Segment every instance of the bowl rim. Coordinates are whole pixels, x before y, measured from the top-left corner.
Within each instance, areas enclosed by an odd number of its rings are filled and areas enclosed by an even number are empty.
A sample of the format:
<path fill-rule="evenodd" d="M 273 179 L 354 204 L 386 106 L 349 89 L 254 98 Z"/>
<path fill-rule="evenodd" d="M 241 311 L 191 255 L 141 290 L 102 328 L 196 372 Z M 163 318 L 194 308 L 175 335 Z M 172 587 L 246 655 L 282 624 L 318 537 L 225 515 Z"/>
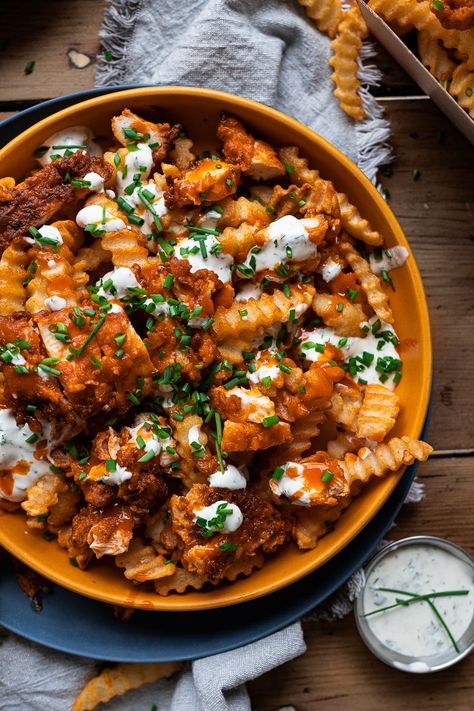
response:
<path fill-rule="evenodd" d="M 136 98 L 156 99 L 162 96 L 194 97 L 229 102 L 237 109 L 241 108 L 270 118 L 305 137 L 308 141 L 322 148 L 335 162 L 339 163 L 355 184 L 359 184 L 386 219 L 389 231 L 397 243 L 409 248 L 409 244 L 392 210 L 367 177 L 349 158 L 331 143 L 304 124 L 280 111 L 257 101 L 214 89 L 173 85 L 161 86 L 146 85 L 131 89 L 123 89 L 98 95 L 71 105 L 47 116 L 21 132 L 0 149 L 0 166 L 5 155 L 21 147 L 22 142 L 58 121 L 72 117 L 79 111 L 103 105 L 105 112 L 108 104 L 122 101 L 124 106 Z M 317 562 L 303 561 L 296 568 L 252 591 L 227 595 L 226 599 L 217 601 L 205 592 L 192 590 L 189 595 L 200 594 L 199 601 L 186 602 L 188 593 L 161 597 L 153 592 L 153 604 L 147 599 L 140 600 L 138 595 L 131 594 L 126 597 L 120 593 L 110 593 L 98 592 L 92 580 L 74 580 L 64 573 L 51 570 L 45 562 L 37 562 L 26 546 L 10 541 L 0 525 L 0 544 L 13 555 L 52 581 L 78 593 L 110 604 L 149 610 L 172 611 L 192 611 L 224 607 L 234 605 L 267 595 L 293 583 L 319 568 L 347 545 L 366 525 L 386 501 L 402 477 L 406 467 L 401 467 L 385 484 L 385 495 L 382 500 L 365 511 L 358 521 L 343 538 L 332 544 Z M 419 437 L 422 431 L 429 404 L 432 379 L 432 341 L 427 302 L 420 273 L 414 257 L 405 264 L 410 273 L 410 280 L 415 293 L 422 329 L 420 340 L 423 344 L 423 362 L 426 377 L 421 381 L 414 425 L 415 436 Z M 231 591 L 238 581 L 227 586 L 226 591 Z"/>

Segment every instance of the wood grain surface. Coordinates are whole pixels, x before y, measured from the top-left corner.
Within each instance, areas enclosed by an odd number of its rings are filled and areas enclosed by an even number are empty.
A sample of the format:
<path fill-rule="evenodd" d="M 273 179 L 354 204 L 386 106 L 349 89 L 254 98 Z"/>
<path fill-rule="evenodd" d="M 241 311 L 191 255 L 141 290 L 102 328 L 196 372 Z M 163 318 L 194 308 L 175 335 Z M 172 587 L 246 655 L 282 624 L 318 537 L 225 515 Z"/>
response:
<path fill-rule="evenodd" d="M 375 62 L 384 70 L 384 83 L 375 91 L 391 123 L 395 157 L 392 176 L 380 174 L 380 180 L 390 194 L 389 202 L 408 238 L 423 277 L 431 315 L 434 355 L 433 411 L 428 438 L 435 448 L 435 455 L 420 468 L 420 479 L 425 483 L 426 497 L 419 505 L 405 505 L 389 538 L 425 533 L 447 537 L 473 552 L 474 532 L 474 410 L 473 403 L 474 367 L 474 300 L 473 296 L 474 244 L 474 149 L 380 47 Z M 474 707 L 474 656 L 437 675 L 408 675 L 388 668 L 371 655 L 359 639 L 352 615 L 337 623 L 303 622 L 308 651 L 301 657 L 249 684 L 254 711 L 275 711 L 287 705 L 301 711 L 413 711 L 426 708 L 432 711 L 472 711 Z M 92 87 L 94 62 L 82 70 L 73 66 L 67 55 L 72 48 L 93 57 L 100 51 L 99 30 L 105 4 L 104 0 L 55 0 L 33 1 L 3 0 L 0 33 L 0 120 L 42 99 Z M 34 73 L 24 76 L 24 67 L 29 60 L 36 61 Z"/>

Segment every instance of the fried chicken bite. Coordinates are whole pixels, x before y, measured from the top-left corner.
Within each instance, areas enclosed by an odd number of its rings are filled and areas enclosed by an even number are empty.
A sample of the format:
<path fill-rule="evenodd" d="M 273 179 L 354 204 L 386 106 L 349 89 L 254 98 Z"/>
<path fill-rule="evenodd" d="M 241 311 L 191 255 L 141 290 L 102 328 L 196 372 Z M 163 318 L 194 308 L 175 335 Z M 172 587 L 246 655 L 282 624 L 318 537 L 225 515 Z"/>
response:
<path fill-rule="evenodd" d="M 153 367 L 146 347 L 122 309 L 101 312 L 88 308 L 92 316 L 77 307 L 77 310 L 63 309 L 50 313 L 44 311 L 34 315 L 48 356 L 49 368 L 46 375 L 58 377 L 68 400 L 81 417 L 86 418 L 101 411 L 107 412 L 113 410 L 123 413 L 150 390 Z M 56 339 L 54 334 L 58 332 L 68 336 L 69 342 Z M 117 347 L 116 337 L 123 341 L 122 348 Z"/>
<path fill-rule="evenodd" d="M 215 489 L 203 484 L 195 484 L 185 496 L 173 495 L 170 500 L 171 528 L 178 537 L 183 563 L 189 571 L 201 574 L 212 583 L 216 583 L 223 578 L 228 568 L 243 555 L 254 556 L 260 551 L 272 553 L 286 541 L 290 526 L 281 513 L 270 503 L 261 498 L 252 491 L 244 490 Z"/>
<path fill-rule="evenodd" d="M 474 0 L 443 0 L 443 2 L 438 4 L 430 3 L 430 9 L 438 18 L 444 28 L 458 30 L 467 30 L 474 27 Z"/>
<path fill-rule="evenodd" d="M 255 451 L 282 444 L 291 440 L 291 429 L 288 423 L 280 421 L 273 425 L 266 427 L 262 424 L 258 424 L 251 422 L 240 423 L 227 420 L 224 424 L 222 440 L 222 451 L 233 452 Z"/>
<path fill-rule="evenodd" d="M 165 201 L 168 208 L 181 207 L 185 205 L 200 205 L 204 202 L 217 202 L 236 192 L 240 177 L 240 171 L 238 167 L 219 159 L 204 158 L 193 167 L 180 176 L 173 179 L 171 186 L 165 194 Z"/>
<path fill-rule="evenodd" d="M 13 240 L 23 236 L 30 226 L 38 227 L 49 221 L 61 208 L 86 196 L 91 191 L 86 187 L 74 187 L 72 181 L 83 178 L 87 173 L 96 172 L 106 181 L 112 176 L 112 167 L 100 157 L 92 157 L 82 151 L 78 151 L 72 155 L 61 158 L 36 171 L 9 192 L 8 199 L 0 202 L 0 255 Z"/>
<path fill-rule="evenodd" d="M 228 162 L 239 166 L 243 173 L 257 180 L 269 180 L 285 174 L 285 167 L 279 159 L 274 149 L 267 143 L 254 138 L 235 117 L 229 115 L 221 114 L 216 136 L 223 142 L 223 155 Z"/>
<path fill-rule="evenodd" d="M 70 429 L 82 426 L 72 406 L 64 396 L 57 380 L 47 377 L 47 373 L 39 366 L 47 356 L 39 335 L 26 313 L 20 313 L 10 316 L 0 316 L 0 347 L 3 364 L 2 370 L 4 379 L 4 394 L 6 405 L 25 415 L 27 406 L 36 406 L 38 416 L 53 423 L 52 435 L 59 434 L 59 430 L 69 428 L 69 437 L 74 433 Z"/>
<path fill-rule="evenodd" d="M 172 125 L 168 123 L 155 123 L 144 119 L 126 108 L 120 115 L 112 118 L 112 131 L 116 139 L 122 146 L 126 146 L 131 141 L 135 141 L 148 144 L 152 150 L 153 159 L 155 162 L 164 161 L 175 140 L 179 135 L 181 128 L 180 124 Z"/>
<path fill-rule="evenodd" d="M 88 546 L 96 558 L 100 558 L 106 555 L 114 556 L 127 551 L 133 535 L 134 521 L 129 507 L 116 503 L 105 509 L 97 509 L 90 505 L 85 506 L 73 517 L 72 524 L 71 544 L 82 551 Z"/>
<path fill-rule="evenodd" d="M 345 478 L 343 470 L 338 461 L 332 458 L 325 452 L 321 451 L 298 461 L 290 461 L 277 468 L 273 476 L 269 481 L 269 485 L 273 494 L 278 497 L 284 497 L 293 503 L 303 506 L 317 506 L 329 508 L 339 504 L 350 496 L 350 490 Z"/>

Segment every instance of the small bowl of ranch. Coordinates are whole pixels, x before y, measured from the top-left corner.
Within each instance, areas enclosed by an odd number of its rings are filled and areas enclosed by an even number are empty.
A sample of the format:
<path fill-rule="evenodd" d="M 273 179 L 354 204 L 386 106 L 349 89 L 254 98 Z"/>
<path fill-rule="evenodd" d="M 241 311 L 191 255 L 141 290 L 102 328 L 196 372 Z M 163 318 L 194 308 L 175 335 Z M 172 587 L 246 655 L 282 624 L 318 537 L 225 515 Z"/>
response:
<path fill-rule="evenodd" d="M 365 569 L 366 582 L 357 599 L 355 606 L 355 618 L 360 635 L 367 646 L 381 661 L 400 670 L 415 673 L 426 673 L 441 670 L 463 659 L 474 647 L 474 559 L 464 550 L 450 541 L 431 536 L 415 536 L 390 543 L 374 556 Z"/>

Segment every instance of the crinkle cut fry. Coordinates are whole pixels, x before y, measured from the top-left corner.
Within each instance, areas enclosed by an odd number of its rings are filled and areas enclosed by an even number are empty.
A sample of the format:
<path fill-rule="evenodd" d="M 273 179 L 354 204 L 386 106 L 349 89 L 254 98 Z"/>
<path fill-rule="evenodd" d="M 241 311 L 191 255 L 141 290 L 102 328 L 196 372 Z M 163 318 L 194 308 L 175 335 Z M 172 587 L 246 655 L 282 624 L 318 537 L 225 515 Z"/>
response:
<path fill-rule="evenodd" d="M 337 193 L 340 207 L 342 228 L 351 236 L 371 246 L 379 246 L 383 244 L 383 238 L 381 234 L 373 229 L 367 220 L 361 216 L 357 208 L 349 202 L 347 195 L 343 193 Z"/>
<path fill-rule="evenodd" d="M 228 338 L 237 338 L 246 334 L 256 333 L 259 328 L 267 328 L 275 323 L 279 323 L 287 319 L 289 311 L 301 304 L 310 304 L 314 294 L 314 288 L 309 285 L 304 285 L 304 289 L 292 284 L 289 298 L 282 291 L 276 290 L 273 295 L 265 293 L 257 300 L 251 298 L 246 302 L 247 318 L 243 320 L 240 313 L 242 306 L 239 302 L 234 302 L 229 309 L 218 307 L 214 317 L 213 331 L 219 341 L 223 341 Z"/>
<path fill-rule="evenodd" d="M 358 415 L 363 399 L 362 391 L 354 384 L 338 383 L 334 386 L 334 390 L 331 402 L 331 409 L 327 411 L 329 418 L 341 425 L 349 432 L 356 432 Z"/>
<path fill-rule="evenodd" d="M 26 298 L 26 291 L 24 285 L 27 274 L 28 255 L 20 240 L 13 242 L 3 253 L 0 260 L 0 316 L 10 315 L 16 312 L 23 310 Z"/>
<path fill-rule="evenodd" d="M 367 35 L 368 31 L 357 4 L 355 4 L 345 12 L 337 28 L 337 35 L 331 43 L 334 53 L 328 62 L 334 70 L 331 77 L 336 87 L 334 94 L 339 101 L 341 108 L 356 121 L 362 121 L 365 117 L 365 113 L 359 93 L 360 87 L 360 81 L 358 77 L 359 66 L 357 61 L 362 42 Z"/>
<path fill-rule="evenodd" d="M 449 86 L 449 93 L 456 99 L 460 106 L 466 110 L 472 119 L 474 119 L 474 71 L 467 68 L 465 64 L 457 66 L 452 75 L 452 80 Z"/>
<path fill-rule="evenodd" d="M 470 70 L 474 69 L 474 28 L 462 31 L 452 29 L 448 30 L 443 27 L 439 20 L 431 11 L 431 4 L 429 0 L 406 0 L 395 2 L 391 0 L 369 0 L 368 6 L 390 24 L 393 19 L 401 28 L 415 28 L 419 31 L 424 30 L 428 32 L 434 40 L 441 40 L 445 48 L 455 50 Z"/>
<path fill-rule="evenodd" d="M 226 227 L 218 237 L 218 240 L 223 248 L 223 252 L 227 254 L 231 254 L 236 262 L 244 262 L 249 251 L 256 244 L 255 237 L 257 228 L 244 222 L 237 227 Z"/>
<path fill-rule="evenodd" d="M 155 592 L 161 596 L 166 596 L 171 593 L 183 594 L 187 589 L 191 588 L 195 590 L 200 590 L 207 582 L 206 578 L 199 574 L 194 572 L 191 572 L 183 568 L 177 567 L 172 576 L 161 578 L 153 582 L 154 586 Z"/>
<path fill-rule="evenodd" d="M 320 178 L 319 171 L 309 168 L 307 159 L 299 155 L 299 149 L 295 146 L 289 146 L 279 149 L 279 155 L 283 163 L 291 168 L 291 179 L 295 184 L 300 185 L 307 183 L 314 183 Z"/>
<path fill-rule="evenodd" d="M 115 697 L 123 695 L 129 690 L 138 688 L 145 684 L 156 682 L 163 678 L 168 678 L 182 669 L 183 664 L 179 662 L 167 662 L 154 664 L 133 664 L 119 663 L 115 667 L 106 669 L 89 681 L 75 699 L 71 711 L 92 711 L 97 705 L 106 703 Z"/>
<path fill-rule="evenodd" d="M 361 325 L 368 319 L 361 305 L 357 303 L 352 303 L 344 297 L 323 293 L 316 293 L 312 303 L 313 309 L 318 316 L 323 319 L 324 323 L 334 329 L 335 335 L 346 336 L 361 336 Z M 342 311 L 337 309 L 338 303 L 343 305 Z"/>
<path fill-rule="evenodd" d="M 136 581 L 140 583 L 151 580 L 155 580 L 173 575 L 176 569 L 176 565 L 170 561 L 166 562 L 166 558 L 158 553 L 152 546 L 145 545 L 144 540 L 138 537 L 134 537 L 131 541 L 128 550 L 115 558 L 115 564 L 120 568 L 124 568 L 124 575 L 127 579 Z"/>
<path fill-rule="evenodd" d="M 144 237 L 139 230 L 132 225 L 128 225 L 128 228 L 118 230 L 111 232 L 105 232 L 101 237 L 102 247 L 106 250 L 111 253 L 114 266 L 131 268 L 135 264 L 142 265 L 147 263 L 149 255 L 147 248 L 139 244 Z M 87 200 L 87 205 L 99 205 L 102 207 L 106 207 L 108 212 L 114 217 L 119 218 L 126 222 L 126 218 L 123 212 L 120 211 L 116 203 L 103 194 L 98 194 Z"/>
<path fill-rule="evenodd" d="M 74 263 L 75 268 L 87 272 L 91 272 L 95 271 L 103 264 L 110 262 L 112 257 L 111 252 L 105 249 L 101 240 L 97 238 L 92 244 L 86 247 L 82 247 L 78 252 L 75 258 Z"/>
<path fill-rule="evenodd" d="M 179 456 L 181 476 L 186 486 L 192 486 L 193 483 L 203 481 L 203 475 L 198 471 L 196 471 L 196 461 L 193 457 L 193 449 L 190 444 L 189 439 L 190 432 L 192 428 L 197 428 L 199 435 L 199 443 L 207 449 L 208 437 L 202 430 L 203 421 L 200 416 L 193 414 L 186 414 L 182 420 L 171 419 L 173 434 L 176 441 L 176 450 Z"/>
<path fill-rule="evenodd" d="M 343 15 L 342 6 L 340 0 L 297 0 L 304 8 L 309 18 L 313 20 L 318 30 L 327 34 L 331 38 L 335 36 L 339 24 Z"/>
<path fill-rule="evenodd" d="M 358 280 L 362 289 L 364 292 L 370 305 L 375 310 L 377 317 L 390 324 L 394 322 L 394 318 L 390 307 L 388 298 L 382 287 L 380 279 L 372 272 L 368 263 L 356 250 L 349 242 L 342 242 L 340 248 L 347 260 Z"/>
<path fill-rule="evenodd" d="M 286 444 L 281 445 L 266 453 L 263 461 L 264 465 L 264 471 L 270 471 L 277 466 L 290 461 L 298 460 L 311 446 L 314 439 L 320 434 L 320 427 L 327 417 L 325 412 L 315 410 L 307 415 L 300 418 L 291 424 L 291 428 L 292 440 Z"/>
<path fill-rule="evenodd" d="M 383 238 L 377 231 L 373 230 L 366 218 L 362 218 L 357 208 L 349 202 L 347 195 L 343 193 L 336 193 L 339 203 L 342 228 L 352 236 L 372 246 L 380 246 L 383 242 Z M 279 154 L 282 161 L 292 169 L 291 176 L 291 181 L 297 185 L 302 185 L 305 183 L 313 184 L 321 179 L 318 170 L 309 168 L 307 159 L 299 155 L 299 149 L 294 146 L 280 148 Z"/>
<path fill-rule="evenodd" d="M 368 384 L 365 389 L 363 402 L 358 414 L 356 436 L 358 437 L 381 442 L 393 427 L 399 412 L 399 408 L 400 399 L 398 395 L 381 384 Z"/>
<path fill-rule="evenodd" d="M 26 490 L 26 498 L 20 505 L 29 516 L 35 517 L 47 514 L 52 506 L 58 502 L 58 495 L 67 490 L 68 486 L 61 477 L 56 474 L 50 473 L 43 476 L 33 485 Z"/>
<path fill-rule="evenodd" d="M 337 506 L 331 508 L 315 507 L 301 507 L 296 512 L 293 527 L 293 536 L 299 548 L 305 550 L 311 549 L 315 548 L 319 539 L 334 529 L 334 524 L 341 516 L 343 512 L 351 503 L 352 497 L 350 496 L 338 503 Z"/>
<path fill-rule="evenodd" d="M 400 438 L 395 437 L 384 443 L 378 444 L 373 451 L 365 448 L 361 457 L 348 452 L 340 463 L 344 471 L 352 493 L 357 493 L 361 485 L 367 484 L 372 476 L 381 477 L 390 471 L 397 471 L 401 466 L 413 464 L 414 460 L 425 461 L 433 449 L 430 445 L 422 441 L 406 436 Z"/>
<path fill-rule="evenodd" d="M 244 196 L 240 196 L 236 201 L 231 197 L 224 199 L 221 205 L 222 213 L 218 223 L 219 228 L 231 227 L 236 228 L 245 223 L 251 226 L 262 226 L 270 223 L 270 214 L 266 212 L 265 207 L 259 200 L 255 199 L 250 200 Z M 257 186 L 253 189 L 258 191 Z M 263 186 L 266 187 L 271 190 L 268 186 Z"/>
<path fill-rule="evenodd" d="M 440 82 L 444 82 L 451 79 L 453 72 L 457 65 L 450 57 L 446 49 L 440 45 L 438 41 L 432 39 L 428 32 L 424 31 L 419 31 L 417 37 L 418 49 L 422 63 L 427 67 L 432 75 Z"/>

